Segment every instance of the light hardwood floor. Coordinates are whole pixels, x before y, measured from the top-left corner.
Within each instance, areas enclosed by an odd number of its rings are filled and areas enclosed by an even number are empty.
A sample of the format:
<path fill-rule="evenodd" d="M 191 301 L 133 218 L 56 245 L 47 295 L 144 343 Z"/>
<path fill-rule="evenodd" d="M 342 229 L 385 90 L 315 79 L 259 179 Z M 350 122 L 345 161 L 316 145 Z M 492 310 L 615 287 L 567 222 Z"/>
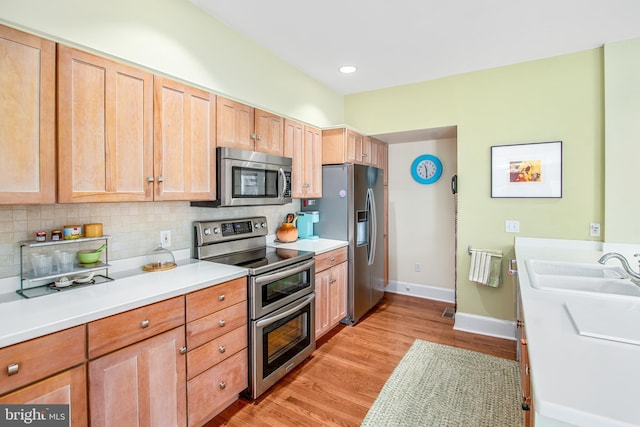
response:
<path fill-rule="evenodd" d="M 453 304 L 387 293 L 383 301 L 354 327 L 340 325 L 321 338 L 313 355 L 254 402 L 242 398 L 209 422 L 205 427 L 222 426 L 255 426 L 262 427 L 285 426 L 359 426 L 389 376 L 416 338 L 481 352 L 514 360 L 516 355 L 515 341 L 495 338 L 453 330 L 453 320 L 442 317 L 443 310 Z"/>

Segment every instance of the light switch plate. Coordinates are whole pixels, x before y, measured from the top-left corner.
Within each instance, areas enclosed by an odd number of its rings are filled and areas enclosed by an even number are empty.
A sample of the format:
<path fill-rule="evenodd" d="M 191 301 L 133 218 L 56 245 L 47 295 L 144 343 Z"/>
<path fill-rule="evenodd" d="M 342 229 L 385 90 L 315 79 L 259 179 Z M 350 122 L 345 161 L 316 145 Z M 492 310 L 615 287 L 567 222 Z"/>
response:
<path fill-rule="evenodd" d="M 590 235 L 593 237 L 599 237 L 601 234 L 600 228 L 600 224 L 598 223 L 591 223 L 590 226 Z"/>

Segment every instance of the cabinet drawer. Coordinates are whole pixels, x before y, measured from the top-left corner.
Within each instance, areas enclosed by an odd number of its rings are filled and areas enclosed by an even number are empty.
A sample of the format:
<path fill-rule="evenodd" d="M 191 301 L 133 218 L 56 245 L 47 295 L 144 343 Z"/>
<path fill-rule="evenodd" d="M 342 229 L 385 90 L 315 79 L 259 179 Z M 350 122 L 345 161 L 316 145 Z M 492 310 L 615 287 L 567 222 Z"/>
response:
<path fill-rule="evenodd" d="M 321 254 L 315 256 L 315 271 L 319 272 L 336 265 L 341 263 L 347 261 L 347 247 L 344 247 Z"/>
<path fill-rule="evenodd" d="M 84 362 L 85 358 L 85 325 L 75 327 L 24 342 L 0 349 L 0 366 L 2 370 L 0 377 L 0 395 L 30 383 Z"/>
<path fill-rule="evenodd" d="M 244 349 L 219 364 L 187 382 L 188 409 L 188 422 L 189 426 L 201 425 L 220 412 L 238 398 L 238 394 L 248 387 L 248 351 Z"/>
<path fill-rule="evenodd" d="M 187 377 L 190 379 L 200 374 L 204 371 L 219 363 L 233 355 L 239 351 L 248 347 L 247 325 L 244 325 L 202 345 L 187 353 Z"/>
<path fill-rule="evenodd" d="M 244 301 L 240 303 L 214 313 L 187 324 L 187 346 L 189 350 L 193 349 L 232 330 L 242 326 L 246 327 L 247 321 L 247 303 Z"/>
<path fill-rule="evenodd" d="M 88 354 L 91 359 L 150 337 L 184 324 L 184 297 L 180 296 L 98 320 L 88 324 Z"/>
<path fill-rule="evenodd" d="M 186 318 L 188 322 L 205 316 L 238 303 L 247 299 L 247 277 L 243 277 L 188 294 L 186 298 L 187 313 Z"/>

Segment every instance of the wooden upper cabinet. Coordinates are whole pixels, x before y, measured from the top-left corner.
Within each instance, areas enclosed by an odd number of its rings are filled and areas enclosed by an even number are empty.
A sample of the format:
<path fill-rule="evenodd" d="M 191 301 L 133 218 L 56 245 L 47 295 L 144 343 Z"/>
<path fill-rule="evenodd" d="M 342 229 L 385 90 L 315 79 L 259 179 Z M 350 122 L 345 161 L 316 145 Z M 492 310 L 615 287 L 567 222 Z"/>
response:
<path fill-rule="evenodd" d="M 43 204 L 56 202 L 55 187 L 56 180 L 55 151 L 55 43 L 47 40 L 0 25 L 0 152 L 0 204 Z"/>
<path fill-rule="evenodd" d="M 254 120 L 254 108 L 241 103 L 217 96 L 217 120 L 216 124 L 217 134 L 217 146 L 232 147 L 247 150 L 254 150 L 254 144 L 255 129 Z"/>
<path fill-rule="evenodd" d="M 255 129 L 256 133 L 255 146 L 255 151 L 282 156 L 284 145 L 284 119 L 280 116 L 259 109 L 255 109 Z"/>
<path fill-rule="evenodd" d="M 306 126 L 293 120 L 285 119 L 284 124 L 285 133 L 284 138 L 284 156 L 292 158 L 292 196 L 295 198 L 313 198 L 322 196 L 322 131 L 310 126 Z"/>
<path fill-rule="evenodd" d="M 217 96 L 217 145 L 223 147 L 229 147 L 278 155 L 283 155 L 284 149 L 284 119 L 277 115 L 228 99 Z"/>
<path fill-rule="evenodd" d="M 215 200 L 215 169 L 216 105 L 215 95 L 171 80 L 155 76 L 154 89 L 154 148 L 155 200 Z"/>
<path fill-rule="evenodd" d="M 323 164 L 335 164 L 350 163 L 371 165 L 371 148 L 372 146 L 371 139 L 349 129 L 343 128 L 337 128 L 322 131 L 323 145 Z"/>
<path fill-rule="evenodd" d="M 153 201 L 152 187 L 147 183 L 147 178 L 153 175 L 153 121 L 153 79 L 150 73 L 62 45 L 58 45 L 58 199 L 60 203 L 83 202 Z"/>

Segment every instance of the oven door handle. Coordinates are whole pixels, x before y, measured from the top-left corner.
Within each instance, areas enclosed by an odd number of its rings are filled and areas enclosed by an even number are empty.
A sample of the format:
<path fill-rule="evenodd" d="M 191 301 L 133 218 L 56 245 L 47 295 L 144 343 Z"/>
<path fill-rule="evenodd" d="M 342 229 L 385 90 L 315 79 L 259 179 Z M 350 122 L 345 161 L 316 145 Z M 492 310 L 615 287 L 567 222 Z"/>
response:
<path fill-rule="evenodd" d="M 313 275 L 315 270 L 313 268 L 316 260 L 312 259 L 302 264 L 298 264 L 292 267 L 288 268 L 284 270 L 279 270 L 271 274 L 256 276 L 255 281 L 256 285 L 260 285 L 266 283 L 273 282 L 277 281 L 281 279 L 306 270 L 312 269 L 311 274 Z"/>
<path fill-rule="evenodd" d="M 270 316 L 267 318 L 256 322 L 256 328 L 262 328 L 268 326 L 294 313 L 308 304 L 315 299 L 315 294 L 312 293 L 302 298 L 291 308 L 285 311 L 274 316 Z"/>

